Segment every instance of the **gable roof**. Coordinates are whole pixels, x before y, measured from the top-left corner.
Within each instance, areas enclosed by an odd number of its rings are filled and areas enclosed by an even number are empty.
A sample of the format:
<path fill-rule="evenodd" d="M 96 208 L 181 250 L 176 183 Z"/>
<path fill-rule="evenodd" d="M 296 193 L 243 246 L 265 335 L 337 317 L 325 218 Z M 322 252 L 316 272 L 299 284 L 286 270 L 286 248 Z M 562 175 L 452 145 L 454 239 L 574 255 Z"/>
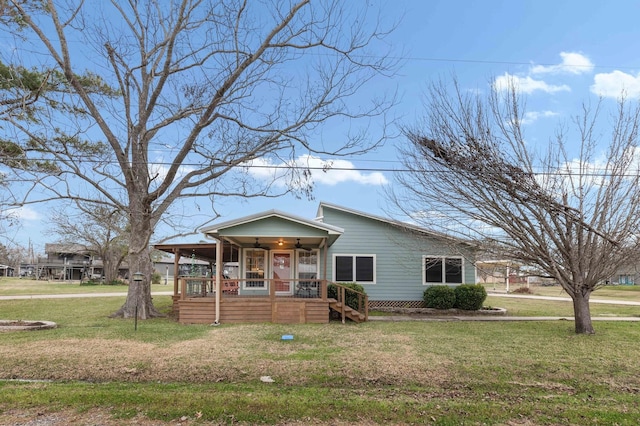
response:
<path fill-rule="evenodd" d="M 45 253 L 60 254 L 79 254 L 86 255 L 91 253 L 91 249 L 82 244 L 76 243 L 45 243 Z"/>
<path fill-rule="evenodd" d="M 296 224 L 314 231 L 314 235 L 320 234 L 327 237 L 329 246 L 345 231 L 342 228 L 328 224 L 322 222 L 314 219 L 308 219 L 277 210 L 270 210 L 238 218 L 203 228 L 199 231 L 210 237 L 217 238 L 224 235 L 225 231 L 234 228 L 239 228 L 245 225 L 272 219 L 276 219 Z M 261 235 L 251 235 L 251 237 L 258 237 Z M 265 235 L 270 233 L 265 231 Z"/>
<path fill-rule="evenodd" d="M 326 208 L 335 210 L 362 217 L 372 220 L 377 221 L 396 227 L 404 229 L 434 238 L 449 240 L 464 244 L 475 245 L 469 241 L 454 237 L 424 228 L 417 225 L 375 215 L 325 202 L 320 202 L 317 214 L 317 220 L 323 220 L 324 214 L 323 210 Z"/>

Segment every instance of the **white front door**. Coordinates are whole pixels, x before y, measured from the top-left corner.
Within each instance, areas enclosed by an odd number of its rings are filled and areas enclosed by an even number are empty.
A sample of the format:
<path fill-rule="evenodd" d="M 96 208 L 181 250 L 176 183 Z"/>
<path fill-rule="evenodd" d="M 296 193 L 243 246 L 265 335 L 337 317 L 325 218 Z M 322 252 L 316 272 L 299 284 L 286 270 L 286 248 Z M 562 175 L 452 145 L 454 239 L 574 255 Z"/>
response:
<path fill-rule="evenodd" d="M 293 255 L 293 251 L 271 251 L 271 277 L 275 286 L 275 293 L 278 295 L 293 295 L 293 274 L 294 270 L 292 261 Z"/>

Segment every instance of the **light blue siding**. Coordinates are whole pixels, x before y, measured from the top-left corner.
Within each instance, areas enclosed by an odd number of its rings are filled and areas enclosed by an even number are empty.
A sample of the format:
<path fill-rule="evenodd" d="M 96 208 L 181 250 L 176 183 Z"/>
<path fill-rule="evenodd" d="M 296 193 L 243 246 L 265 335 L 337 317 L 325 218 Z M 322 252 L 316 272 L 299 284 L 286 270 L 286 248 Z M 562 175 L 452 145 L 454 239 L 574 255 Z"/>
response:
<path fill-rule="evenodd" d="M 414 301 L 421 300 L 425 289 L 422 264 L 424 256 L 464 256 L 463 269 L 464 283 L 475 283 L 475 268 L 472 255 L 467 246 L 455 244 L 450 241 L 418 234 L 383 221 L 337 209 L 322 205 L 323 222 L 343 228 L 344 232 L 329 249 L 328 258 L 328 279 L 333 279 L 333 259 L 335 254 L 362 255 L 375 255 L 376 263 L 376 284 L 362 284 L 371 301 Z"/>
<path fill-rule="evenodd" d="M 280 237 L 323 237 L 327 235 L 327 232 L 321 229 L 316 229 L 304 224 L 298 223 L 278 217 L 269 217 L 237 225 L 226 228 L 220 231 L 220 236 L 226 237 L 243 236 Z"/>

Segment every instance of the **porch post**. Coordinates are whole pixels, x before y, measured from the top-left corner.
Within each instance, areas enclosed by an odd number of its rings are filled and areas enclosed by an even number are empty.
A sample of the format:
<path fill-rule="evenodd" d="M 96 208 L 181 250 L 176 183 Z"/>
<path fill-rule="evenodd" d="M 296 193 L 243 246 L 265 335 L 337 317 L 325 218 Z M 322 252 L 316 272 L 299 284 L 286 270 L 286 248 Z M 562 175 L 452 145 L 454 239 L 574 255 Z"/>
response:
<path fill-rule="evenodd" d="M 174 280 L 174 295 L 178 294 L 179 283 L 178 285 L 179 268 L 180 250 L 174 248 L 174 274 L 173 272 Z"/>
<path fill-rule="evenodd" d="M 325 236 L 323 244 L 324 250 L 323 256 L 324 270 L 323 275 L 324 279 L 322 289 L 322 294 L 321 296 L 323 300 L 327 300 L 327 290 L 328 284 L 327 273 L 327 269 L 328 247 L 328 240 Z"/>
<path fill-rule="evenodd" d="M 214 325 L 218 325 L 220 322 L 220 302 L 222 285 L 221 285 L 223 266 L 222 256 L 224 247 L 224 244 L 222 238 L 218 238 L 220 239 L 216 239 L 216 263 L 215 292 L 215 318 Z"/>

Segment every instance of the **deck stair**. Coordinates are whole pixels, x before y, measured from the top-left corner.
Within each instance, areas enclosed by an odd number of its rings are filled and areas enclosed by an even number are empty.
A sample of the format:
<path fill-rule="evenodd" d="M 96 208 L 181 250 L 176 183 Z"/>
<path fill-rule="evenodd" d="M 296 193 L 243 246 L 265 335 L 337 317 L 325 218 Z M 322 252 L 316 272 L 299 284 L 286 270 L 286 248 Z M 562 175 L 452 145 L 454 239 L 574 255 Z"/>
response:
<path fill-rule="evenodd" d="M 368 321 L 368 295 L 337 283 L 332 283 L 331 286 L 336 290 L 332 290 L 328 300 L 330 309 L 340 314 L 343 324 L 347 318 L 357 323 Z"/>
<path fill-rule="evenodd" d="M 349 319 L 357 323 L 360 323 L 366 321 L 366 315 L 348 306 L 344 306 L 344 317 Z M 343 304 L 334 299 L 329 299 L 329 307 L 336 312 L 342 314 L 343 310 Z"/>

